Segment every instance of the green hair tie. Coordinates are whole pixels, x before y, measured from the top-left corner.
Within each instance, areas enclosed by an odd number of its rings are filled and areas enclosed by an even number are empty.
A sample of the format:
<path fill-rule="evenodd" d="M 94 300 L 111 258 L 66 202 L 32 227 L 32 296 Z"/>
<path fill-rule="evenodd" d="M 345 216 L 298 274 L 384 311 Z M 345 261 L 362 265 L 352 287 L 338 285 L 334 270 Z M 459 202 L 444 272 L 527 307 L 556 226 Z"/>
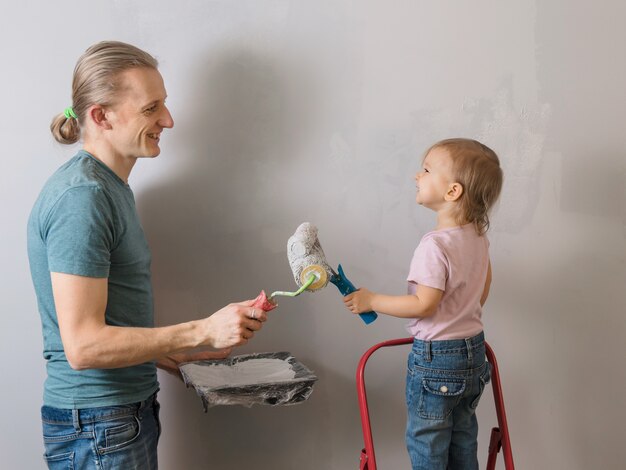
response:
<path fill-rule="evenodd" d="M 64 114 L 65 118 L 68 119 L 72 118 L 77 119 L 77 116 L 72 108 L 73 107 L 67 107 L 66 109 L 65 107 Z"/>

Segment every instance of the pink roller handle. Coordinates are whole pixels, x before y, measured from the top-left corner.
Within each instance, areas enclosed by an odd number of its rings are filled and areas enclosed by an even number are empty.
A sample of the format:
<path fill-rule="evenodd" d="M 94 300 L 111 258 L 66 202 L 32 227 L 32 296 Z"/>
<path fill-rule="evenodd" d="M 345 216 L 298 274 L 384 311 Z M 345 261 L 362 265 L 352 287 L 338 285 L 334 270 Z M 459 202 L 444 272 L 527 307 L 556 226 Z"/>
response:
<path fill-rule="evenodd" d="M 277 307 L 277 303 L 267 298 L 266 293 L 262 290 L 253 303 L 252 307 L 261 309 L 267 312 L 271 311 Z"/>

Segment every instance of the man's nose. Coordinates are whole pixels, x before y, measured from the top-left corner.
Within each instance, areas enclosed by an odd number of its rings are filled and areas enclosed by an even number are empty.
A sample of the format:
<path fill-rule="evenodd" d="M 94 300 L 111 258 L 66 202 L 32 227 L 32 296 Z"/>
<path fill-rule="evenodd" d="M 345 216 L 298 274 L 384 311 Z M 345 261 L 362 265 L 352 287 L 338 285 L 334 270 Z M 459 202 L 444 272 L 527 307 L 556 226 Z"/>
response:
<path fill-rule="evenodd" d="M 164 106 L 164 114 L 160 117 L 159 121 L 159 125 L 165 128 L 171 128 L 174 126 L 174 122 L 171 114 L 168 108 Z"/>

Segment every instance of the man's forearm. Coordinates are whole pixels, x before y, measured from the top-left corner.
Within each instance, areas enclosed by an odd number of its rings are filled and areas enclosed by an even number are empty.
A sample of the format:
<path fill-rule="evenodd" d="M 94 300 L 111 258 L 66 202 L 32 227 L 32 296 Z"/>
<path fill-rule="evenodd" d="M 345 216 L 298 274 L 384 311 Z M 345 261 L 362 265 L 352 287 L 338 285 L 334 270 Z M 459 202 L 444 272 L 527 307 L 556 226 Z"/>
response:
<path fill-rule="evenodd" d="M 131 366 L 154 360 L 163 356 L 196 347 L 201 344 L 199 331 L 201 327 L 199 321 L 193 321 L 170 326 L 153 328 L 118 327 L 107 325 L 86 329 L 72 339 L 64 342 L 67 359 L 73 369 L 106 368 L 117 368 Z"/>

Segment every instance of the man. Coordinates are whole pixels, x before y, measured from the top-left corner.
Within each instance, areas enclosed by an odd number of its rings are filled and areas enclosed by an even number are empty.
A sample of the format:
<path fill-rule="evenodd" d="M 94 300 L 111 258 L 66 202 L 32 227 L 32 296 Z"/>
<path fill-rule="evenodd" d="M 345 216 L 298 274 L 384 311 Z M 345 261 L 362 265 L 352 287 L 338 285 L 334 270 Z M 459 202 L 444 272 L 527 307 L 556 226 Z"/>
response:
<path fill-rule="evenodd" d="M 248 301 L 231 304 L 203 319 L 159 328 L 153 327 L 153 308 L 149 250 L 137 213 L 128 178 L 138 158 L 152 158 L 160 154 L 159 142 L 163 130 L 173 127 L 174 122 L 165 104 L 166 90 L 155 59 L 137 47 L 118 42 L 101 42 L 89 48 L 77 62 L 73 82 L 73 104 L 52 121 L 51 130 L 57 141 L 68 145 L 82 138 L 83 148 L 48 180 L 33 208 L 28 225 L 28 249 L 32 276 L 41 316 L 48 375 L 45 386 L 42 420 L 48 466 L 71 464 L 75 468 L 157 468 L 157 445 L 159 433 L 156 365 L 177 374 L 177 363 L 184 361 L 227 356 L 231 347 L 245 344 L 262 326 L 267 314 Z M 196 347 L 213 347 L 223 351 L 188 352 Z"/>

